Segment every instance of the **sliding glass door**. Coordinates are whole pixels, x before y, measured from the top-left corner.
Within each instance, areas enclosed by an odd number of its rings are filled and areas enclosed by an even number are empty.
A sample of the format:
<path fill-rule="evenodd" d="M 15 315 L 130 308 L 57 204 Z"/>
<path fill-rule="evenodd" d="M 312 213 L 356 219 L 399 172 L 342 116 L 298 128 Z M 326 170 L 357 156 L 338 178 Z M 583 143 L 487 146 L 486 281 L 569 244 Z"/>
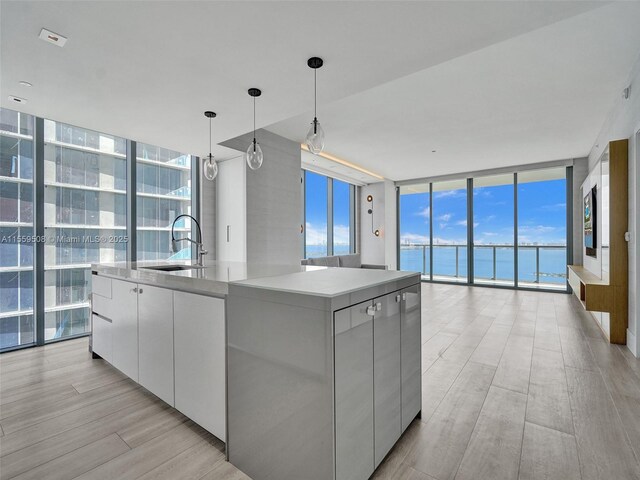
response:
<path fill-rule="evenodd" d="M 474 247 L 473 251 L 474 265 L 474 283 L 510 286 L 514 286 L 515 274 L 514 249 L 514 174 L 508 174 L 473 178 L 473 231 Z"/>
<path fill-rule="evenodd" d="M 567 253 L 567 166 L 508 173 L 453 180 L 402 185 L 399 190 L 399 269 L 421 272 L 424 280 L 525 288 L 566 289 Z"/>
<path fill-rule="evenodd" d="M 566 168 L 556 168 L 554 169 L 536 170 L 518 173 L 518 282 L 520 286 L 533 287 L 564 288 L 566 284 L 567 234 L 566 223 Z"/>
<path fill-rule="evenodd" d="M 467 183 L 466 179 L 432 183 L 432 208 L 431 212 L 433 216 L 432 224 L 433 228 L 432 244 L 433 252 L 432 264 L 433 280 L 440 280 L 462 282 L 467 282 L 468 278 L 467 251 Z"/>
<path fill-rule="evenodd" d="M 399 270 L 417 271 L 422 273 L 423 278 L 430 279 L 431 263 L 430 258 L 431 200 L 429 183 L 400 187 L 399 206 L 399 223 L 400 227 L 399 238 Z"/>

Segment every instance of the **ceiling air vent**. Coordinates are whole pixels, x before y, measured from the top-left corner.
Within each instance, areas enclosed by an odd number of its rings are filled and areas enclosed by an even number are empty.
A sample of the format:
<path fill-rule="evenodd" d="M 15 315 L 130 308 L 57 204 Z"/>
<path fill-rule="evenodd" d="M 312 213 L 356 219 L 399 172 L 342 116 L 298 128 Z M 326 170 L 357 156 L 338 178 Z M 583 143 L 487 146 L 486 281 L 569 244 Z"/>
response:
<path fill-rule="evenodd" d="M 44 28 L 43 28 L 39 34 L 39 38 L 47 42 L 60 47 L 64 46 L 67 40 L 67 38 L 61 35 L 55 33 Z"/>
<path fill-rule="evenodd" d="M 26 104 L 27 102 L 27 100 L 26 99 L 10 95 L 9 94 L 8 98 L 10 101 L 21 104 Z"/>

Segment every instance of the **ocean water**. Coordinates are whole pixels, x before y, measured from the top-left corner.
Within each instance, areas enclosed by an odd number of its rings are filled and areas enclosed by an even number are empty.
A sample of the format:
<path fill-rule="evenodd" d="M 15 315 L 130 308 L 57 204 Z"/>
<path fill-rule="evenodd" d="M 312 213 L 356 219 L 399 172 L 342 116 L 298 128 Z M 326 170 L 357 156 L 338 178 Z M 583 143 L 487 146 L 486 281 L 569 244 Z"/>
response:
<path fill-rule="evenodd" d="M 446 246 L 435 246 L 433 256 L 433 275 L 465 278 L 467 274 L 467 263 L 466 246 L 458 247 L 456 271 L 456 247 Z M 539 247 L 539 257 L 540 283 L 548 283 L 561 285 L 566 283 L 566 247 Z M 415 246 L 402 246 L 400 253 L 400 270 L 418 271 L 429 275 L 429 247 Z M 514 247 L 496 247 L 495 274 L 495 280 L 514 281 Z M 493 248 L 481 247 L 474 247 L 474 269 L 475 277 L 479 279 L 493 279 L 494 275 Z M 519 281 L 526 282 L 536 282 L 536 249 L 532 247 L 519 247 L 518 252 L 519 274 Z"/>
<path fill-rule="evenodd" d="M 467 250 L 465 245 L 457 247 L 451 246 L 435 246 L 433 256 L 433 275 L 466 279 L 467 273 Z M 562 285 L 566 284 L 566 247 L 539 247 L 539 255 L 540 283 Z M 429 275 L 429 246 L 403 246 L 400 252 L 400 269 L 419 272 Z M 495 280 L 509 281 L 514 282 L 514 247 L 496 247 Z M 536 282 L 536 247 L 519 247 L 518 255 L 519 271 L 519 282 Z M 474 267 L 475 277 L 479 279 L 493 279 L 493 248 L 475 246 L 474 251 Z M 325 256 L 327 251 L 325 245 L 307 245 L 307 258 Z M 345 245 L 336 245 L 334 249 L 336 255 L 349 253 L 349 247 Z"/>

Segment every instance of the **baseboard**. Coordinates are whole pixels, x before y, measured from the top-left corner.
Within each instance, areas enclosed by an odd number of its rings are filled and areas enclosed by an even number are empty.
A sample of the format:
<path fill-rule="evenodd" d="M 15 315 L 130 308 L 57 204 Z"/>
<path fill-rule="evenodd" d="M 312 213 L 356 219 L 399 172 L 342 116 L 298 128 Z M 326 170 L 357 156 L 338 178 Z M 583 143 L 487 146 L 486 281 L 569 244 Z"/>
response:
<path fill-rule="evenodd" d="M 637 344 L 636 336 L 628 329 L 627 330 L 627 347 L 632 353 L 635 357 L 638 357 Z"/>

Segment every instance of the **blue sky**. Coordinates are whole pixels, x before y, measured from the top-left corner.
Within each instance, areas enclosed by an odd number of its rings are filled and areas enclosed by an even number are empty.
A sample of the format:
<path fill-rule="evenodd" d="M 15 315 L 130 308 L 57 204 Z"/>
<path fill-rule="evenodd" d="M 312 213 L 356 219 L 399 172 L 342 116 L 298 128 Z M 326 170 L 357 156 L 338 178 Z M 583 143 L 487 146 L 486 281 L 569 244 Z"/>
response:
<path fill-rule="evenodd" d="M 327 245 L 327 197 L 328 179 L 324 176 L 306 171 L 305 183 L 306 195 L 306 245 Z M 334 207 L 333 211 L 334 231 L 334 245 L 349 245 L 349 184 L 338 180 L 333 180 Z"/>
<path fill-rule="evenodd" d="M 434 243 L 466 243 L 467 213 L 467 200 L 466 189 L 438 191 L 433 192 L 433 205 L 430 209 L 428 193 L 407 194 L 401 196 L 400 216 L 401 226 L 401 243 L 429 243 L 429 219 L 433 215 L 433 233 Z M 564 244 L 566 240 L 566 202 L 565 179 L 526 183 L 518 185 L 519 217 L 518 237 L 521 244 Z M 513 244 L 514 213 L 513 208 L 513 185 L 501 185 L 497 186 L 474 188 L 474 243 L 479 244 Z"/>

